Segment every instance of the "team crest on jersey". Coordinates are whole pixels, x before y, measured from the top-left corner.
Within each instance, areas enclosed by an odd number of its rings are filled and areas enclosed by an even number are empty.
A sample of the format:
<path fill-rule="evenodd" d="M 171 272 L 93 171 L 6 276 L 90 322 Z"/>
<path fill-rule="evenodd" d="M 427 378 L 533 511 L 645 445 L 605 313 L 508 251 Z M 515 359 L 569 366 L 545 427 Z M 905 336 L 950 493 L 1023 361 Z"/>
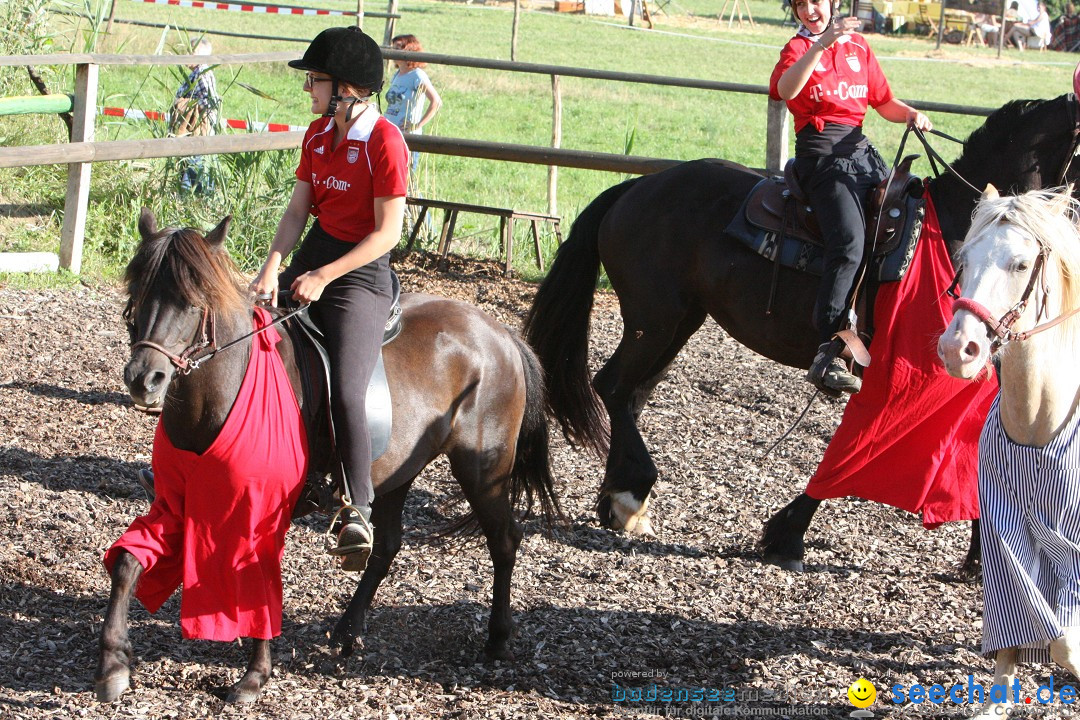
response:
<path fill-rule="evenodd" d="M 860 72 L 860 62 L 858 56 L 853 53 L 846 56 L 846 59 L 849 66 L 854 72 Z"/>
<path fill-rule="evenodd" d="M 357 162 L 359 152 L 359 148 L 354 146 L 354 147 L 348 147 L 347 160 L 350 164 Z"/>

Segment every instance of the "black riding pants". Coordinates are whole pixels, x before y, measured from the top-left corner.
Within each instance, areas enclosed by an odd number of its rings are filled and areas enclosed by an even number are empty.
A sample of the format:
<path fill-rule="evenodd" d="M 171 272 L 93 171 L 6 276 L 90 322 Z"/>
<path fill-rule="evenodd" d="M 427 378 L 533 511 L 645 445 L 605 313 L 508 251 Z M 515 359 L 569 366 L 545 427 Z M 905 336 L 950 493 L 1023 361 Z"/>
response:
<path fill-rule="evenodd" d="M 829 341 L 835 333 L 843 327 L 856 276 L 863 259 L 866 222 L 865 210 L 875 187 L 887 176 L 888 168 L 876 150 L 867 143 L 848 156 L 797 157 L 795 161 L 796 174 L 816 216 L 824 238 L 824 269 L 813 313 L 813 321 L 821 343 Z"/>
<path fill-rule="evenodd" d="M 318 300 L 310 308 L 311 319 L 324 334 L 330 361 L 332 405 L 337 444 L 353 503 L 358 506 L 370 505 L 374 495 L 371 480 L 371 446 L 366 417 L 366 391 L 378 359 L 385 325 L 392 300 L 388 253 L 376 260 L 329 283 Z M 287 268 L 279 277 L 279 289 L 288 290 L 295 278 L 339 258 L 353 248 L 354 244 L 338 240 L 327 234 L 316 221 Z"/>

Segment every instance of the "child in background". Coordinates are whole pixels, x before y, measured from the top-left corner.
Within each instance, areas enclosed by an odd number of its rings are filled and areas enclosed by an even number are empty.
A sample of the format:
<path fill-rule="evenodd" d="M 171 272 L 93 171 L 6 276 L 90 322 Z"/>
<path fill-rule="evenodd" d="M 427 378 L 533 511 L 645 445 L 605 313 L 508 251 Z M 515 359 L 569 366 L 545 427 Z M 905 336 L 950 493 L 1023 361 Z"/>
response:
<path fill-rule="evenodd" d="M 383 116 L 406 132 L 420 134 L 424 125 L 431 121 L 442 105 L 442 100 L 424 69 L 425 63 L 401 60 L 393 60 L 397 69 L 385 94 L 387 106 Z M 395 36 L 390 43 L 394 49 L 421 53 L 423 49 L 417 38 L 410 34 Z M 419 152 L 412 152 L 411 172 L 415 174 L 419 159 Z M 423 101 L 423 97 L 427 98 L 426 109 Z"/>
<path fill-rule="evenodd" d="M 190 74 L 177 91 L 171 112 L 173 116 L 171 123 L 175 135 L 212 135 L 216 133 L 218 114 L 222 101 L 216 90 L 216 80 L 210 66 L 196 63 L 188 66 Z M 181 175 L 180 180 L 180 191 L 209 194 L 213 192 L 213 185 L 204 156 L 196 156 L 180 160 Z M 211 42 L 204 37 L 193 42 L 191 48 L 192 55 L 208 55 L 212 53 Z M 176 116 L 183 113 L 187 115 L 181 123 Z"/>

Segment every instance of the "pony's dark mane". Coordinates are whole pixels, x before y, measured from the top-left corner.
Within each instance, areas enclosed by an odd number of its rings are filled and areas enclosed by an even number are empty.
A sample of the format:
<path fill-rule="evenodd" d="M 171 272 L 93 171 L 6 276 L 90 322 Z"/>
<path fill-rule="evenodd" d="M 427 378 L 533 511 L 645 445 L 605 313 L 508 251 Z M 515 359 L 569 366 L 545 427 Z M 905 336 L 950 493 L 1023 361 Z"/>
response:
<path fill-rule="evenodd" d="M 965 143 L 962 155 L 952 166 L 962 176 L 969 174 L 976 163 L 982 164 L 998 156 L 1001 149 L 1008 146 L 1013 135 L 1018 132 L 1030 133 L 1039 131 L 1041 127 L 1033 125 L 1031 115 L 1053 104 L 1061 104 L 1066 95 L 1047 100 L 1015 100 L 1006 104 L 989 116 L 983 125 L 972 132 Z M 1066 110 L 1061 109 L 1063 119 Z"/>
<path fill-rule="evenodd" d="M 226 251 L 221 247 L 209 244 L 200 232 L 191 228 L 177 229 L 164 229 L 144 241 L 126 269 L 124 277 L 133 307 L 137 307 L 153 294 L 176 293 L 177 301 L 197 307 L 224 310 L 237 310 L 245 305 L 246 299 L 240 287 L 238 270 Z"/>

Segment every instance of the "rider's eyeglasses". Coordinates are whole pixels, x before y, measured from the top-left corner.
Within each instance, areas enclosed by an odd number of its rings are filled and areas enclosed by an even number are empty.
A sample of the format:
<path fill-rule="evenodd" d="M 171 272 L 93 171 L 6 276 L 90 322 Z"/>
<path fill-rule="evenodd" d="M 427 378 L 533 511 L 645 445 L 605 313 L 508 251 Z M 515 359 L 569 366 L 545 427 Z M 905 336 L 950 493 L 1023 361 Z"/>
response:
<path fill-rule="evenodd" d="M 304 88 L 313 88 L 317 83 L 324 82 L 328 82 L 332 80 L 332 78 L 321 77 L 317 77 L 309 73 L 305 73 Z"/>

